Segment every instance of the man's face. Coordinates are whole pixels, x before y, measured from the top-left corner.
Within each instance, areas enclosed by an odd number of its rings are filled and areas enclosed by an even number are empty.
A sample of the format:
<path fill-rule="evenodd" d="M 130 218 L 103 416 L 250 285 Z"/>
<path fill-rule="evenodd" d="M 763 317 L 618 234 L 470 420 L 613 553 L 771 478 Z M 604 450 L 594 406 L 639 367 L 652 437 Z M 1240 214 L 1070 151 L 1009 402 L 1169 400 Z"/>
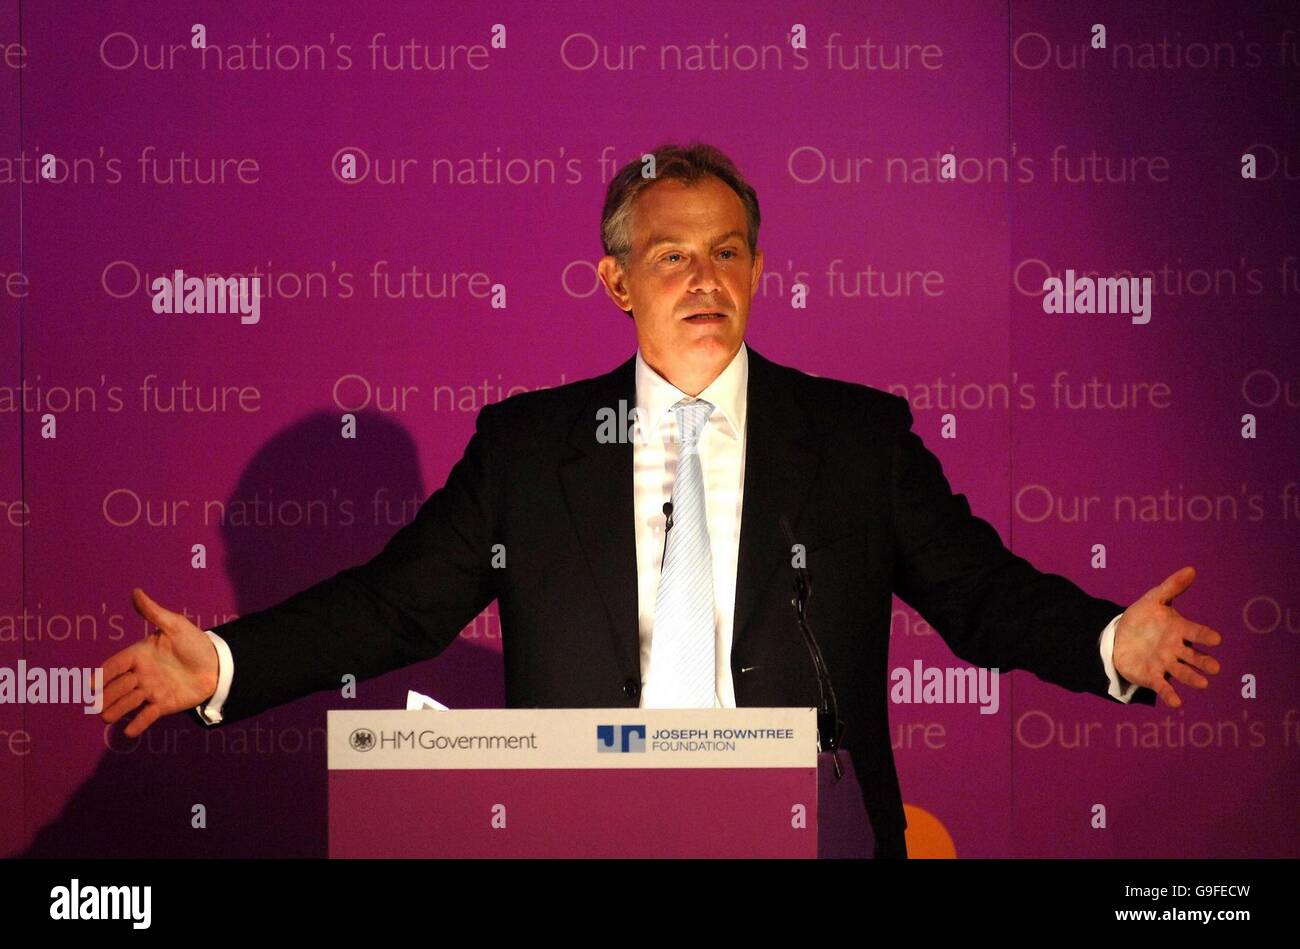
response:
<path fill-rule="evenodd" d="M 717 377 L 739 350 L 746 328 L 751 301 L 762 267 L 763 253 L 750 254 L 746 240 L 747 224 L 744 207 L 738 195 L 720 179 L 709 176 L 690 186 L 674 178 L 657 182 L 637 196 L 631 216 L 631 248 L 626 271 L 619 268 L 614 257 L 605 256 L 597 269 L 608 294 L 621 309 L 633 311 L 639 348 L 649 365 L 683 391 L 694 396 Z M 695 316 L 708 311 L 718 315 L 710 317 Z"/>

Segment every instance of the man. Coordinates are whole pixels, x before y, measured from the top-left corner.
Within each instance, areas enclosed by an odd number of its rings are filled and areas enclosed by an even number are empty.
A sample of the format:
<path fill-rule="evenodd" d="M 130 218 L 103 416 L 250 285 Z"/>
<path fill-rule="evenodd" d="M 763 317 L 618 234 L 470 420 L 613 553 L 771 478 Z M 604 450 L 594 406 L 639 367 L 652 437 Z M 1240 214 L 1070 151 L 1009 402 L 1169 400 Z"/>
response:
<path fill-rule="evenodd" d="M 887 671 L 891 591 L 915 607 L 962 658 L 977 665 L 1024 669 L 1065 688 L 1117 700 L 1182 705 L 1170 679 L 1203 689 L 1219 664 L 1191 644 L 1218 645 L 1219 633 L 1181 617 L 1169 603 L 1193 580 L 1192 568 L 1180 569 L 1127 608 L 1088 595 L 1064 577 L 1042 573 L 1004 548 L 996 532 L 951 491 L 937 460 L 913 432 L 907 401 L 863 385 L 817 378 L 771 362 L 743 343 L 751 301 L 762 270 L 757 196 L 730 161 L 709 145 L 658 148 L 652 165 L 632 162 L 610 183 L 604 208 L 599 276 L 609 297 L 634 320 L 638 352 L 606 376 L 519 395 L 481 409 L 471 441 L 445 483 L 377 555 L 273 606 L 205 632 L 133 589 L 135 608 L 159 630 L 106 661 L 105 722 L 143 707 L 125 731 L 135 737 L 163 715 L 194 707 L 207 724 L 243 718 L 314 691 L 337 688 L 344 673 L 366 678 L 440 653 L 494 599 L 498 599 L 509 707 L 817 706 L 818 685 L 789 600 L 793 552 L 779 524 L 784 516 L 803 551 L 816 592 L 807 608 L 835 688 L 880 856 L 906 856 L 903 812 L 888 730 Z"/>

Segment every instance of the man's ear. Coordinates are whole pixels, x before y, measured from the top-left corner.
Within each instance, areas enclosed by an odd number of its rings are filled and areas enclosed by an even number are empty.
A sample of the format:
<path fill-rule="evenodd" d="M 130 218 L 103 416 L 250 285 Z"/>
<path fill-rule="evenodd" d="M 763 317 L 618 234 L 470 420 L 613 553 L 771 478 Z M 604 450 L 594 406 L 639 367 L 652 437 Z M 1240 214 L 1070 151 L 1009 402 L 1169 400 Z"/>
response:
<path fill-rule="evenodd" d="M 764 263 L 764 255 L 761 248 L 756 250 L 751 273 L 751 297 L 758 287 Z"/>
<path fill-rule="evenodd" d="M 627 288 L 626 273 L 619 264 L 616 258 L 611 255 L 606 255 L 598 262 L 597 269 L 598 276 L 607 294 L 614 303 L 630 317 L 632 308 L 630 293 Z"/>

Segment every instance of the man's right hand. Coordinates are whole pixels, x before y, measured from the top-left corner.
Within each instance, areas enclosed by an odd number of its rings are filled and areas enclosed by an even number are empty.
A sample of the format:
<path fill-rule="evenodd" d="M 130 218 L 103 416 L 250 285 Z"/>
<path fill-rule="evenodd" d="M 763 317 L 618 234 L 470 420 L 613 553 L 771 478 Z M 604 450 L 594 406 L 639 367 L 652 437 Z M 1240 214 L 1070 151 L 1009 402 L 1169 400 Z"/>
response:
<path fill-rule="evenodd" d="M 198 706 L 212 697 L 216 690 L 219 670 L 217 652 L 209 636 L 182 615 L 162 608 L 139 588 L 132 588 L 132 600 L 135 611 L 157 628 L 144 639 L 111 656 L 103 665 L 104 687 L 102 719 L 110 725 L 141 705 L 145 706 L 125 728 L 127 737 L 137 737 L 161 717 Z"/>

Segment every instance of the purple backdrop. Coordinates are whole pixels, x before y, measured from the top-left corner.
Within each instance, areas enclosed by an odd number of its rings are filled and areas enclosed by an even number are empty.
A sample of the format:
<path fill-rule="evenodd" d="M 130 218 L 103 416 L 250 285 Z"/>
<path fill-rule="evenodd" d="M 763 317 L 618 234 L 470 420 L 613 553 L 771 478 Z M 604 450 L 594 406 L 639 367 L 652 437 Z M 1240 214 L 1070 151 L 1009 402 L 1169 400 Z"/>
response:
<path fill-rule="evenodd" d="M 1300 266 L 1295 242 L 1297 7 L 1109 3 L 667 4 L 216 4 L 69 5 L 9 2 L 0 7 L 0 308 L 0 666 L 94 666 L 146 631 L 128 598 L 133 585 L 204 626 L 265 606 L 375 552 L 450 471 L 486 401 L 605 372 L 635 351 L 633 327 L 597 288 L 599 206 L 612 171 L 664 141 L 708 140 L 735 158 L 761 196 L 766 273 L 751 313 L 749 342 L 777 362 L 902 393 L 951 480 L 1018 554 L 1125 604 L 1188 562 L 1200 571 L 1179 610 L 1222 631 L 1222 671 L 1205 694 L 1181 685 L 1184 708 L 1121 707 L 1047 686 L 1023 672 L 1003 677 L 997 715 L 966 705 L 893 705 L 891 719 L 913 855 L 1295 856 L 1300 703 L 1296 700 Z M 0 705 L 0 852 L 48 855 L 325 855 L 324 709 L 398 706 L 411 686 L 460 708 L 504 703 L 495 605 L 439 659 L 360 684 L 357 700 L 319 695 L 215 731 L 179 715 L 132 741 L 73 704 Z M 153 313 L 147 281 L 174 271 L 263 276 L 260 317 Z M 1151 317 L 1043 312 L 1043 279 L 1066 272 L 1153 276 Z M 896 601 L 890 667 L 962 665 L 911 609 Z M 340 439 L 340 415 L 357 412 L 360 438 Z M 791 306 L 795 281 L 808 286 L 807 308 Z M 193 805 L 206 805 L 207 829 L 191 828 Z M 204 25 L 207 51 L 190 47 L 195 23 Z M 504 309 L 485 289 L 504 285 Z"/>

